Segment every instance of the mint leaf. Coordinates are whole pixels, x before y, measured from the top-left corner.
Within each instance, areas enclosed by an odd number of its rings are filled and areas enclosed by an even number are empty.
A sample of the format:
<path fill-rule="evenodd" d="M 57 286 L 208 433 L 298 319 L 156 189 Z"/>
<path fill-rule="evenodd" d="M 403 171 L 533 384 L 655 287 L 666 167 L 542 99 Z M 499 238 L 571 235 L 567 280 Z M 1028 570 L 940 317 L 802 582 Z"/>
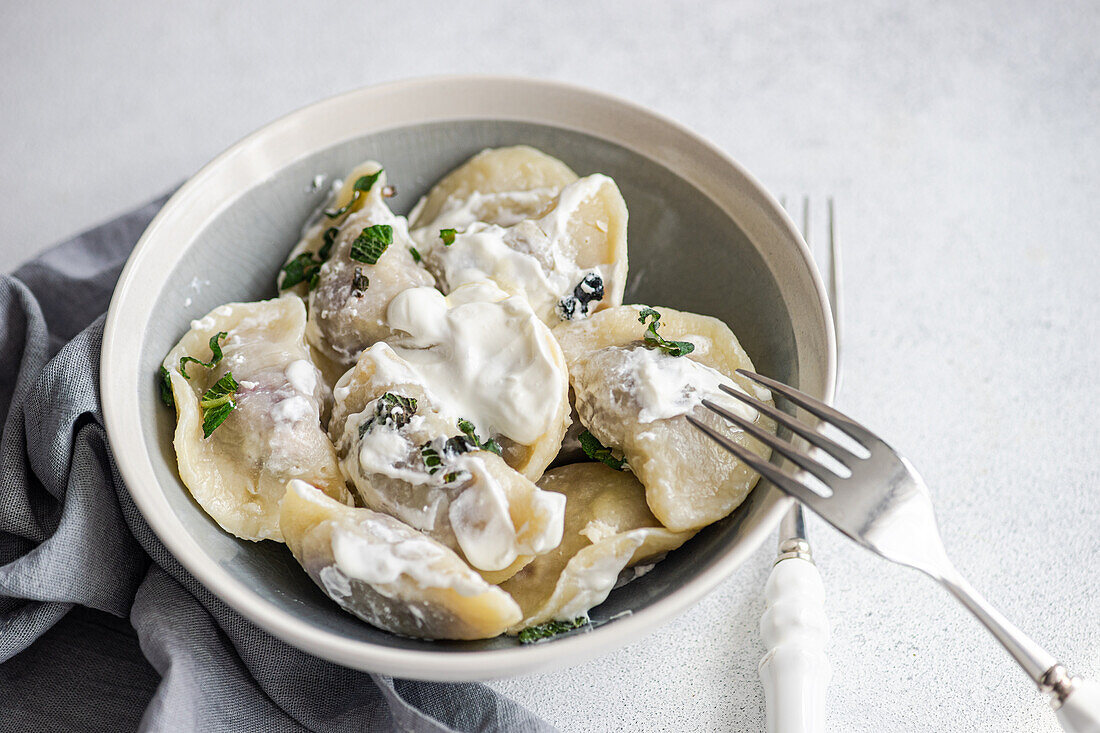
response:
<path fill-rule="evenodd" d="M 464 419 L 459 419 L 457 425 L 459 429 L 477 448 L 495 453 L 499 456 L 503 453 L 499 444 L 495 440 L 491 439 L 486 442 L 482 442 L 476 434 L 476 428 L 472 422 Z"/>
<path fill-rule="evenodd" d="M 234 395 L 239 386 L 230 372 L 226 372 L 214 385 L 203 394 L 200 403 L 203 413 L 203 426 L 204 438 L 209 438 L 213 431 L 223 423 L 236 406 Z"/>
<path fill-rule="evenodd" d="M 430 442 L 423 444 L 420 448 L 424 464 L 429 474 L 434 475 L 440 468 L 442 464 L 442 460 L 439 455 L 438 451 L 433 448 Z"/>
<path fill-rule="evenodd" d="M 352 197 L 348 203 L 338 209 L 330 211 L 327 210 L 323 213 L 330 218 L 336 218 L 344 215 L 353 207 L 360 197 L 362 193 L 369 191 L 382 173 L 382 169 L 372 174 L 362 176 L 357 180 L 353 186 Z"/>
<path fill-rule="evenodd" d="M 409 250 L 414 262 L 419 263 L 422 261 L 422 257 L 418 250 L 414 247 L 409 247 Z"/>
<path fill-rule="evenodd" d="M 683 356 L 694 351 L 694 345 L 686 341 L 670 341 L 659 335 L 657 331 L 661 314 L 653 308 L 646 307 L 640 311 L 638 321 L 644 325 L 648 319 L 652 319 L 648 326 L 644 336 L 645 345 L 650 348 L 658 348 L 673 357 Z"/>
<path fill-rule="evenodd" d="M 322 236 L 323 243 L 317 254 L 318 258 L 322 263 L 328 260 L 335 242 L 335 239 L 339 232 L 338 227 L 331 227 L 326 229 Z"/>
<path fill-rule="evenodd" d="M 456 235 L 456 230 L 452 228 L 449 228 L 440 230 L 440 236 L 445 246 L 449 246 L 454 243 Z"/>
<path fill-rule="evenodd" d="M 578 617 L 570 621 L 562 621 L 554 620 L 538 625 L 526 628 L 519 633 L 519 641 L 523 644 L 528 644 L 579 628 L 588 622 L 587 617 Z"/>
<path fill-rule="evenodd" d="M 307 252 L 298 255 L 283 266 L 282 271 L 285 275 L 280 285 L 280 290 L 287 290 L 303 282 L 307 282 L 311 290 L 315 287 L 319 276 L 319 272 L 322 262 L 316 261 L 313 254 Z"/>
<path fill-rule="evenodd" d="M 471 475 L 468 471 L 462 470 L 450 472 L 444 475 L 444 482 L 449 484 L 458 481 L 465 481 L 471 477 Z"/>
<path fill-rule="evenodd" d="M 174 397 L 171 384 L 169 371 L 162 365 L 159 369 L 159 387 L 160 397 L 162 401 L 167 407 L 172 408 L 175 406 Z"/>
<path fill-rule="evenodd" d="M 577 437 L 582 449 L 588 458 L 592 460 L 601 462 L 613 469 L 623 471 L 628 468 L 627 461 L 623 458 L 619 458 L 615 457 L 611 449 L 604 446 L 600 442 L 590 431 L 586 430 Z"/>
<path fill-rule="evenodd" d="M 395 428 L 400 428 L 406 425 L 417 412 L 417 399 L 403 395 L 386 392 L 376 402 L 374 416 L 360 424 L 358 437 L 362 438 L 376 422 L 392 423 Z"/>
<path fill-rule="evenodd" d="M 287 290 L 303 282 L 308 282 L 308 288 L 311 292 L 318 285 L 321 266 L 330 258 L 339 231 L 338 227 L 329 227 L 322 235 L 322 245 L 315 254 L 307 252 L 301 253 L 284 265 L 281 271 L 285 274 L 282 282 L 279 286 L 279 290 Z"/>
<path fill-rule="evenodd" d="M 184 378 L 191 379 L 186 370 L 186 363 L 195 363 L 207 368 L 212 368 L 218 364 L 223 358 L 223 353 L 219 341 L 228 336 L 227 332 L 222 331 L 209 339 L 209 346 L 213 355 L 209 362 L 205 362 L 190 356 L 181 357 L 179 364 L 179 370 Z"/>
<path fill-rule="evenodd" d="M 393 241 L 392 235 L 393 231 L 391 225 L 374 225 L 363 229 L 359 236 L 353 241 L 349 257 L 357 261 L 372 265 L 376 264 L 379 258 Z"/>

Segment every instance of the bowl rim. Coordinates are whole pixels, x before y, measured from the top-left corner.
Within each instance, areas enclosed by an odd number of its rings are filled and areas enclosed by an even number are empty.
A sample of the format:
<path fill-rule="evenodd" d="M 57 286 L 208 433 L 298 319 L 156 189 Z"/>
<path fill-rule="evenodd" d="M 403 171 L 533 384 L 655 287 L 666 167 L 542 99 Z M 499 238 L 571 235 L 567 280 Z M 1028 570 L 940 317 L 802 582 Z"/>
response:
<path fill-rule="evenodd" d="M 351 668 L 425 680 L 460 681 L 501 677 L 573 665 L 633 642 L 689 608 L 725 579 L 769 536 L 793 501 L 771 486 L 766 487 L 758 520 L 738 544 L 726 549 L 699 575 L 645 608 L 579 635 L 547 643 L 492 650 L 427 651 L 386 647 L 329 632 L 271 604 L 211 559 L 174 514 L 155 476 L 149 455 L 138 448 L 141 420 L 134 378 L 139 377 L 130 333 L 144 333 L 145 323 L 129 304 L 131 300 L 156 297 L 158 290 L 139 279 L 144 266 L 156 255 L 158 269 L 171 270 L 184 253 L 153 252 L 162 237 L 194 232 L 232 202 L 233 196 L 315 151 L 369 134 L 410 125 L 466 119 L 514 120 L 571 129 L 617 144 L 677 171 L 729 214 L 729 209 L 713 196 L 732 181 L 779 225 L 807 269 L 824 329 L 825 357 L 823 384 L 803 386 L 831 402 L 836 380 L 835 332 L 825 288 L 810 252 L 790 217 L 757 180 L 715 144 L 671 119 L 613 95 L 562 82 L 510 76 L 450 75 L 414 78 L 361 88 L 318 101 L 281 117 L 235 143 L 203 167 L 170 198 L 140 237 L 117 282 L 106 317 L 100 366 L 101 401 L 108 436 L 118 469 L 137 508 L 166 549 L 204 586 L 253 623 L 299 649 Z M 690 177 L 675 163 L 697 165 Z"/>

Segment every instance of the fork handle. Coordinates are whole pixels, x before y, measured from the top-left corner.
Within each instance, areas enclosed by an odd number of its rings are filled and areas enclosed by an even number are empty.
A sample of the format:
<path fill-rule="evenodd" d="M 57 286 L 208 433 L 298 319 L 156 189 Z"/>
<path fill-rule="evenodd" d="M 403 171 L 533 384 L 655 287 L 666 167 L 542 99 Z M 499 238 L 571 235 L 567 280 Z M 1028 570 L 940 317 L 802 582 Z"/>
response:
<path fill-rule="evenodd" d="M 1100 733 L 1100 683 L 1073 677 L 1047 652 L 1022 632 L 987 601 L 950 565 L 939 578 L 940 582 L 981 621 L 1038 686 L 1041 691 L 1052 695 L 1051 702 L 1056 711 L 1059 722 L 1068 733 Z"/>
<path fill-rule="evenodd" d="M 824 588 L 819 571 L 807 554 L 792 552 L 776 561 L 765 587 L 765 611 L 760 620 L 761 636 L 768 650 L 758 666 L 766 697 L 766 729 L 768 733 L 820 733 L 825 730 L 824 717 L 826 689 L 831 676 L 831 667 L 824 651 L 829 635 L 829 626 L 824 610 Z"/>
<path fill-rule="evenodd" d="M 1073 679 L 1072 688 L 1057 710 L 1057 717 L 1064 730 L 1070 733 L 1100 733 L 1100 684 L 1090 680 Z"/>

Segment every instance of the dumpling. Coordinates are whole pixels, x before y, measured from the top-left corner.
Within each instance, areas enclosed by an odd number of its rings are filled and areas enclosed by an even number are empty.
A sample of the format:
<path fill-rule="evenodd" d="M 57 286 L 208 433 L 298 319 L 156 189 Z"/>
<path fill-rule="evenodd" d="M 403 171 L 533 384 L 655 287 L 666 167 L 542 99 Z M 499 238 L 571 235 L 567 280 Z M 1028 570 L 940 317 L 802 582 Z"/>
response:
<path fill-rule="evenodd" d="M 478 639 L 496 637 L 522 617 L 517 604 L 503 591 L 485 581 L 448 548 L 388 515 L 366 509 L 344 506 L 303 481 L 291 481 L 281 505 L 280 523 L 289 549 L 314 582 L 344 609 L 377 627 L 404 636 L 433 639 Z"/>
<path fill-rule="evenodd" d="M 357 363 L 336 385 L 337 398 L 329 433 L 336 444 L 341 469 L 367 507 L 394 516 L 459 553 L 488 580 L 497 582 L 511 576 L 534 556 L 549 551 L 560 542 L 565 501 L 559 494 L 542 491 L 493 452 L 500 449 L 459 414 L 443 408 L 434 382 L 425 382 L 422 375 L 386 343 L 378 343 L 366 350 Z"/>
<path fill-rule="evenodd" d="M 704 397 L 754 421 L 763 429 L 775 432 L 775 422 L 718 389 L 722 384 L 770 401 L 770 393 L 735 373 L 736 368 L 753 369 L 752 363 L 729 328 L 716 318 L 661 308 L 655 310 L 632 305 L 604 310 L 586 321 L 554 329 L 569 363 L 570 377 L 580 420 L 603 446 L 624 452 L 630 468 L 646 488 L 648 506 L 663 525 L 675 531 L 700 528 L 726 516 L 741 503 L 758 480 L 758 475 L 693 427 L 685 418 L 686 414 L 719 427 L 733 439 L 767 459 L 771 450 L 701 406 Z M 677 357 L 657 345 L 651 333 L 657 328 L 660 339 L 688 341 L 695 350 Z M 653 324 L 654 315 L 659 316 L 659 324 Z"/>
<path fill-rule="evenodd" d="M 624 568 L 637 565 L 677 548 L 693 535 L 692 531 L 674 532 L 661 526 L 646 505 L 645 489 L 631 473 L 612 469 L 601 463 L 579 463 L 552 469 L 538 482 L 541 488 L 562 494 L 567 498 L 563 538 L 558 548 L 537 558 L 500 586 L 520 604 L 524 619 L 509 630 L 514 632 L 552 620 L 573 620 L 604 601 Z"/>
<path fill-rule="evenodd" d="M 524 296 L 542 321 L 551 327 L 563 321 L 580 320 L 603 308 L 621 303 L 627 274 L 627 208 L 613 179 L 597 173 L 565 186 L 539 215 L 507 226 L 476 221 L 459 228 L 456 220 L 434 222 L 412 232 L 428 268 L 432 271 L 445 293 L 467 283 L 491 280 L 510 294 Z M 442 224 L 454 225 L 446 233 Z"/>
<path fill-rule="evenodd" d="M 532 147 L 520 145 L 481 151 L 440 180 L 409 214 L 410 228 L 434 227 L 463 229 L 475 222 L 508 226 L 536 216 L 546 209 L 561 189 L 577 180 L 577 175 L 562 162 Z"/>
<path fill-rule="evenodd" d="M 470 421 L 484 440 L 496 440 L 508 465 L 535 481 L 555 457 L 569 422 L 568 371 L 560 347 L 548 328 L 535 317 L 525 300 L 507 294 L 488 281 L 460 287 L 446 297 L 433 288 L 417 288 L 404 291 L 394 298 L 387 313 L 388 323 L 395 335 L 388 341 L 396 353 L 411 365 L 435 396 L 436 407 L 453 418 Z"/>
<path fill-rule="evenodd" d="M 333 204 L 307 232 L 288 260 L 280 279 L 280 286 L 285 288 L 292 273 L 306 278 L 290 288 L 308 292 L 309 313 L 306 336 L 330 385 L 352 365 L 362 349 L 391 335 L 385 319 L 386 308 L 396 294 L 408 288 L 434 285 L 434 278 L 417 261 L 406 220 L 392 213 L 384 200 L 385 176 L 379 163 L 367 162 L 357 167 L 344 183 Z"/>
<path fill-rule="evenodd" d="M 181 478 L 201 507 L 226 530 L 246 540 L 282 539 L 278 518 L 278 503 L 289 480 L 299 478 L 311 482 L 339 501 L 351 501 L 331 443 L 319 423 L 323 405 L 330 397 L 304 343 L 305 307 L 298 296 L 290 295 L 269 301 L 225 304 L 191 324 L 191 328 L 162 362 L 177 412 L 174 442 Z M 231 395 L 211 396 L 209 391 L 217 385 L 225 386 L 232 380 L 237 385 Z M 214 425 L 214 409 L 230 410 L 222 423 Z M 222 359 L 211 358 L 211 340 L 222 350 Z M 192 360 L 213 363 L 209 368 Z M 207 434 L 204 438 L 204 412 Z"/>

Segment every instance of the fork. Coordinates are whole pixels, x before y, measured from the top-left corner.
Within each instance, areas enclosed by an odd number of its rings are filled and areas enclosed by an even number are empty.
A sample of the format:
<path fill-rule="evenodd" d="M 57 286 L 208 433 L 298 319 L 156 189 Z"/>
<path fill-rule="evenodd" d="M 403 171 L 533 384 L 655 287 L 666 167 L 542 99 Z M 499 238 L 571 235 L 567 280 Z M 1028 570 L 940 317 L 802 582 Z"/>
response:
<path fill-rule="evenodd" d="M 1044 694 L 1048 694 L 1063 728 L 1072 733 L 1100 733 L 1100 684 L 1071 676 L 1056 659 L 1023 633 L 975 591 L 949 561 L 938 531 L 928 486 L 909 461 L 865 427 L 835 409 L 794 388 L 747 370 L 737 370 L 741 375 L 771 390 L 819 420 L 813 426 L 752 396 L 722 385 L 723 392 L 767 415 L 818 450 L 807 452 L 707 399 L 704 406 L 763 443 L 802 471 L 790 473 L 763 459 L 690 415 L 687 420 L 771 483 L 806 506 L 852 540 L 889 561 L 917 569 L 940 583 L 992 633 Z"/>
<path fill-rule="evenodd" d="M 803 508 L 796 502 L 780 522 L 778 552 L 764 589 L 765 609 L 760 620 L 760 633 L 767 650 L 759 664 L 759 673 L 765 697 L 765 728 L 768 733 L 820 733 L 825 730 L 826 693 L 832 672 L 825 650 L 829 635 L 829 624 L 825 611 L 825 589 L 807 536 Z M 839 389 L 842 355 L 840 253 L 835 231 L 835 212 L 832 197 L 827 199 L 827 245 L 824 253 L 817 258 L 824 277 L 833 320 L 838 364 L 834 392 Z M 804 242 L 817 255 L 816 237 L 811 237 L 811 209 L 809 196 L 803 196 L 801 203 L 801 231 Z M 796 206 L 788 207 L 785 196 L 780 198 L 781 205 L 794 218 Z"/>

